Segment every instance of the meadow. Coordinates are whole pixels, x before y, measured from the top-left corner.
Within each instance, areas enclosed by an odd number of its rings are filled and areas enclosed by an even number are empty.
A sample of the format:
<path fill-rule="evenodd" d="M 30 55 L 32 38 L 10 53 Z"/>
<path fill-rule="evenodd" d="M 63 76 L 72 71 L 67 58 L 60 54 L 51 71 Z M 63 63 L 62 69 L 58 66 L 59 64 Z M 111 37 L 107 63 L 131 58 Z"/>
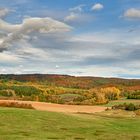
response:
<path fill-rule="evenodd" d="M 117 139 L 126 140 L 139 140 L 140 138 L 140 117 L 113 117 L 103 116 L 99 114 L 70 114 L 50 112 L 33 110 L 22 109 L 8 108 L 0 108 L 0 140 L 13 140 L 17 139 L 24 140 L 119 140 Z"/>
<path fill-rule="evenodd" d="M 135 105 L 139 105 L 140 104 L 140 100 L 130 99 L 121 99 L 119 100 L 111 101 L 104 105 L 101 106 L 111 107 L 115 105 L 117 105 L 127 103 L 128 104 L 133 103 Z"/>

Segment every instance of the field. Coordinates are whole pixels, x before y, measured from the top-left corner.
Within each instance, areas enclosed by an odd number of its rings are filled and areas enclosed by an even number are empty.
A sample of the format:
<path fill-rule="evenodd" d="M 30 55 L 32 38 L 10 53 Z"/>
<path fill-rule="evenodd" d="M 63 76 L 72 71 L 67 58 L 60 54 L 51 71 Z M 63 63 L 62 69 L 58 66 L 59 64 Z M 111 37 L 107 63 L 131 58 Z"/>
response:
<path fill-rule="evenodd" d="M 116 105 L 127 103 L 127 104 L 132 103 L 136 105 L 139 105 L 140 104 L 140 100 L 130 99 L 121 99 L 119 100 L 111 101 L 107 104 L 102 106 L 110 107 Z"/>
<path fill-rule="evenodd" d="M 120 139 L 125 140 L 139 140 L 140 138 L 140 118 L 132 118 L 128 117 L 128 118 L 103 117 L 99 115 L 87 115 L 81 114 L 77 115 L 58 113 L 33 110 L 18 109 L 10 108 L 0 108 L 0 126 L 1 124 L 0 131 L 0 140 L 13 140 L 17 139 L 24 140 L 75 140 L 116 140 Z"/>

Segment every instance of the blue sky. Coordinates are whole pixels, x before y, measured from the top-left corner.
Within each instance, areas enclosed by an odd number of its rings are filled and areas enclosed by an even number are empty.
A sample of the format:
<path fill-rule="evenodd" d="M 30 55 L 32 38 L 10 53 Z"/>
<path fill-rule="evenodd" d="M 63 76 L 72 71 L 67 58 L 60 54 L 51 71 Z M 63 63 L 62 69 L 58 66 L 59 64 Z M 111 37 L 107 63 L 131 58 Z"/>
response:
<path fill-rule="evenodd" d="M 13 73 L 17 74 L 28 73 L 46 73 L 65 74 L 83 76 L 94 76 L 113 77 L 136 78 L 140 78 L 140 10 L 140 0 L 67 0 L 0 0 L 0 73 Z"/>

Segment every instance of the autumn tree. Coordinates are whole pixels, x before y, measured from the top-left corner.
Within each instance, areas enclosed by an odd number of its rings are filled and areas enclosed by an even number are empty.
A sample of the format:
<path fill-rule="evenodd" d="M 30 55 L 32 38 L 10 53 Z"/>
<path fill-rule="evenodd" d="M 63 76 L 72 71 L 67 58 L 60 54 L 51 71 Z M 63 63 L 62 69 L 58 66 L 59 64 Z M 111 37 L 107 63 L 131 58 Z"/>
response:
<path fill-rule="evenodd" d="M 103 91 L 102 93 L 100 89 L 97 89 L 93 88 L 95 89 L 90 89 L 90 92 L 92 96 L 92 98 L 94 98 L 96 103 L 98 104 L 102 104 L 107 103 L 108 100 L 106 99 L 105 94 Z"/>
<path fill-rule="evenodd" d="M 114 100 L 119 99 L 121 91 L 117 88 L 115 87 L 108 87 L 104 88 L 101 88 L 100 92 L 101 90 L 101 93 L 104 93 L 107 99 L 112 100 Z"/>

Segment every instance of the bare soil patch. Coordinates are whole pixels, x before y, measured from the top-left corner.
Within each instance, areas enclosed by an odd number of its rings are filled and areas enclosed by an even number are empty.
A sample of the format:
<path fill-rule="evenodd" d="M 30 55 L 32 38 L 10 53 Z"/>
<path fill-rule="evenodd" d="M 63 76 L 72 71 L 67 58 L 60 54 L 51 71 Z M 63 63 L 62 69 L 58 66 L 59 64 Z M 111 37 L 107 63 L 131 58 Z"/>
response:
<path fill-rule="evenodd" d="M 22 103 L 31 104 L 33 108 L 35 108 L 37 110 L 48 111 L 57 112 L 72 113 L 93 113 L 105 111 L 105 109 L 108 107 L 98 106 L 94 106 L 78 105 L 65 105 L 57 104 L 49 103 L 39 102 L 29 101 L 25 101 L 9 100 L 0 100 L 0 102 L 15 102 Z"/>

